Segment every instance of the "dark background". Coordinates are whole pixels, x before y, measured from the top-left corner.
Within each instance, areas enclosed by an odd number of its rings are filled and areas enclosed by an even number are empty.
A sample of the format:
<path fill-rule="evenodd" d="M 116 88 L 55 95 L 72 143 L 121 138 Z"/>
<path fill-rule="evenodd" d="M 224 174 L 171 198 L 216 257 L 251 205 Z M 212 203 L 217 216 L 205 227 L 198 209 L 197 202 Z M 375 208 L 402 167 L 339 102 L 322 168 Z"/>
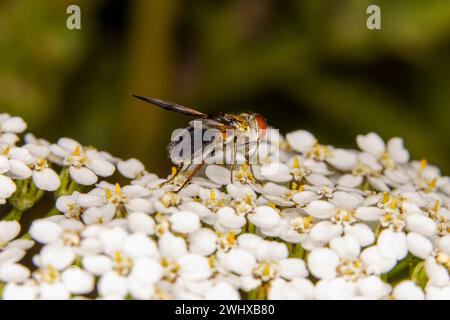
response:
<path fill-rule="evenodd" d="M 263 114 L 271 124 L 283 132 L 303 128 L 311 131 L 325 144 L 354 147 L 356 134 L 376 131 L 384 138 L 403 136 L 414 158 L 425 158 L 442 167 L 447 175 L 450 169 L 450 1 L 446 0 L 284 0 L 185 1 L 177 0 L 77 0 L 0 0 L 0 111 L 22 116 L 37 135 L 53 141 L 62 136 L 71 136 L 86 145 L 93 145 L 123 158 L 136 157 L 144 161 L 150 171 L 167 174 L 169 166 L 165 148 L 172 130 L 185 124 L 188 119 L 144 104 L 132 98 L 131 93 L 163 98 L 192 106 L 207 113 L 251 110 Z M 66 28 L 66 9 L 71 3 L 81 6 L 82 29 L 74 32 Z M 366 8 L 370 3 L 381 6 L 382 30 L 367 30 L 366 25 Z"/>

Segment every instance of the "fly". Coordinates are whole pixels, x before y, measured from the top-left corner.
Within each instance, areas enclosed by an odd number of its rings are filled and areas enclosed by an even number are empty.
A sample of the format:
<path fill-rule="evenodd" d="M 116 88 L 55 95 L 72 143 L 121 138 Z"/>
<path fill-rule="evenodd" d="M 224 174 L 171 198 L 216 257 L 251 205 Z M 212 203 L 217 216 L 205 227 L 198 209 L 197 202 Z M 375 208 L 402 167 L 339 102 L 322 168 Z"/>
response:
<path fill-rule="evenodd" d="M 190 116 L 197 118 L 190 122 L 188 127 L 184 129 L 182 134 L 178 136 L 178 140 L 172 140 L 168 147 L 169 157 L 176 167 L 172 176 L 166 183 L 171 182 L 181 171 L 186 170 L 192 165 L 195 165 L 191 173 L 186 180 L 176 192 L 178 192 L 186 186 L 205 164 L 205 163 L 215 155 L 219 146 L 223 150 L 229 150 L 231 147 L 231 161 L 227 161 L 227 152 L 224 153 L 225 157 L 225 163 L 229 162 L 231 171 L 231 181 L 233 181 L 233 173 L 238 151 L 244 149 L 245 163 L 250 165 L 250 148 L 256 146 L 256 150 L 258 150 L 259 143 L 266 135 L 267 124 L 264 118 L 258 114 L 254 113 L 222 113 L 214 115 L 206 114 L 191 108 L 174 103 L 158 99 L 143 96 L 133 95 L 134 97 L 167 110 Z M 201 138 L 199 142 L 196 134 L 197 124 L 202 128 L 200 130 Z M 209 133 L 210 138 L 205 140 L 204 137 Z M 189 145 L 184 144 L 187 139 L 189 141 Z"/>

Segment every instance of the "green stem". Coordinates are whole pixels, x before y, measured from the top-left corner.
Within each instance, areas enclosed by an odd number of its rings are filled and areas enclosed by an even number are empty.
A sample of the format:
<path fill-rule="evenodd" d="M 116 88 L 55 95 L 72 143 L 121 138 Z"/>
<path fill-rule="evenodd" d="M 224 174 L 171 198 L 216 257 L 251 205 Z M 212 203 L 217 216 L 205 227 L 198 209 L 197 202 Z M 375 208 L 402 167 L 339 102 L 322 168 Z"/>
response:
<path fill-rule="evenodd" d="M 61 214 L 61 213 L 56 207 L 52 207 L 49 211 L 45 216 L 46 217 L 50 217 L 56 215 Z"/>
<path fill-rule="evenodd" d="M 256 232 L 256 226 L 249 221 L 247 223 L 247 233 L 251 233 L 255 234 Z"/>
<path fill-rule="evenodd" d="M 250 291 L 249 291 L 247 295 L 247 299 L 250 300 L 256 300 L 257 298 L 257 290 L 255 289 Z"/>
<path fill-rule="evenodd" d="M 300 242 L 296 244 L 292 244 L 291 251 L 291 257 L 303 259 L 304 254 L 304 250 Z"/>
<path fill-rule="evenodd" d="M 14 207 L 3 219 L 3 220 L 10 221 L 14 221 L 12 220 L 19 221 L 20 221 L 21 217 L 22 217 L 23 211 Z"/>

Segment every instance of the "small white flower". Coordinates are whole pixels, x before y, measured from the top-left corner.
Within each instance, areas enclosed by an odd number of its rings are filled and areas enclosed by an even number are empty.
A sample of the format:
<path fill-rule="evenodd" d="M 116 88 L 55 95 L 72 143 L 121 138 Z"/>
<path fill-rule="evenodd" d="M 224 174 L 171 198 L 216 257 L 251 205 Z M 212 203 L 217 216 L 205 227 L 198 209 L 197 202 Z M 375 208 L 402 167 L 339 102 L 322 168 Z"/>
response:
<path fill-rule="evenodd" d="M 57 143 L 50 146 L 51 153 L 60 159 L 60 163 L 67 167 L 68 167 L 71 178 L 80 185 L 91 185 L 97 183 L 98 177 L 96 176 L 107 177 L 113 174 L 115 170 L 115 166 L 105 159 L 97 150 L 84 148 L 75 140 L 67 138 L 60 138 Z"/>

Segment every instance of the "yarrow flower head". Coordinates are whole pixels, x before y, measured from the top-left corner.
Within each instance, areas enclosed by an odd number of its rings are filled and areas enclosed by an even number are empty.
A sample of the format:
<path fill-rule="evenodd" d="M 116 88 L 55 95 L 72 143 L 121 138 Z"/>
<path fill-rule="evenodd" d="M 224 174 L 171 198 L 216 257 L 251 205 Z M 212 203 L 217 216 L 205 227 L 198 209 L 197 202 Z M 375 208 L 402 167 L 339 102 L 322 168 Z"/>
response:
<path fill-rule="evenodd" d="M 0 282 L 2 299 L 365 299 L 450 299 L 450 178 L 425 160 L 413 161 L 401 138 L 391 138 L 386 143 L 376 133 L 356 137 L 357 149 L 344 149 L 320 143 L 312 133 L 302 130 L 262 139 L 257 150 L 257 162 L 246 163 L 244 155 L 237 154 L 240 161 L 234 167 L 210 163 L 198 173 L 192 165 L 181 172 L 176 167 L 168 177 L 158 177 L 136 159 L 122 160 L 66 137 L 52 143 L 26 132 L 22 146 L 21 137 L 27 126 L 21 118 L 1 114 L 0 119 L 0 210 L 9 211 L 0 222 Z M 21 218 L 36 210 L 29 228 L 20 222 Z M 38 202 L 47 203 L 54 198 L 53 208 L 44 213 Z M 120 185 L 111 177 L 117 170 L 121 176 Z"/>

